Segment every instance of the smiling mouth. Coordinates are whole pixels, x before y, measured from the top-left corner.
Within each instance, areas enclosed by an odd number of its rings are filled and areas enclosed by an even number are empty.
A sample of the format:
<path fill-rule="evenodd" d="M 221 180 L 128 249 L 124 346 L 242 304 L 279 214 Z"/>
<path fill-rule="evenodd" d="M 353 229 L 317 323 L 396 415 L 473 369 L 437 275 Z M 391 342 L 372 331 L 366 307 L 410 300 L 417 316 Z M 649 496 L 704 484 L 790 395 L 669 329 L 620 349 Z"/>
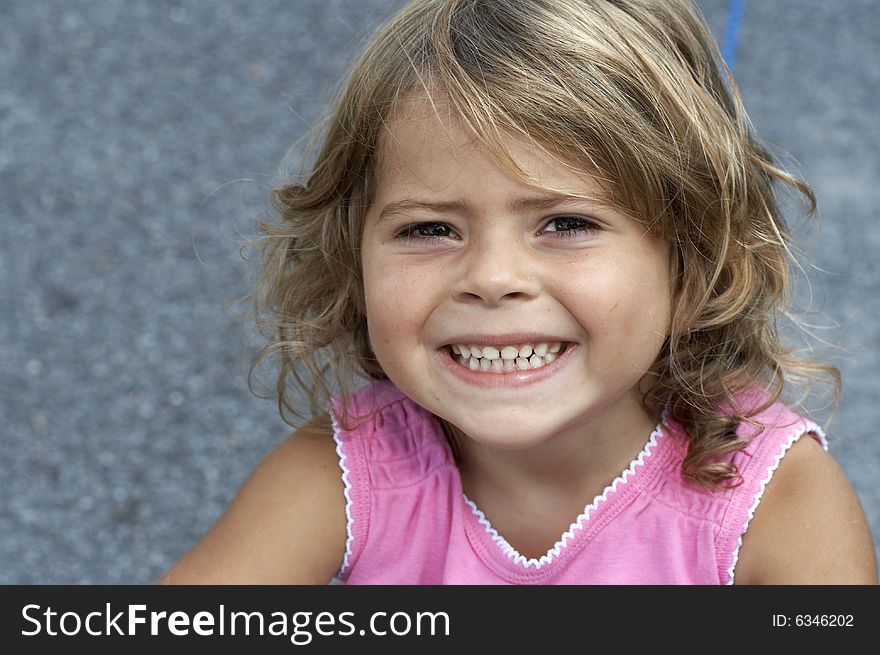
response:
<path fill-rule="evenodd" d="M 452 344 L 445 346 L 450 358 L 461 366 L 477 372 L 499 373 L 525 371 L 541 368 L 551 363 L 564 353 L 570 344 L 562 341 L 500 346 L 480 346 L 468 344 Z"/>

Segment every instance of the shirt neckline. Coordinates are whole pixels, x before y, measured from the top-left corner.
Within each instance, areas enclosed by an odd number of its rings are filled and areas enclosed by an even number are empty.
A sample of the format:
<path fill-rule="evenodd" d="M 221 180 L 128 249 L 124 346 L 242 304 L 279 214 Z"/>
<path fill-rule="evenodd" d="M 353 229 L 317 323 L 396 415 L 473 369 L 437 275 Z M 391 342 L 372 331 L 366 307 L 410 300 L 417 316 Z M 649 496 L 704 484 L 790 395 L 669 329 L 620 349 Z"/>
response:
<path fill-rule="evenodd" d="M 529 558 L 519 553 L 491 524 L 473 500 L 463 493 L 465 529 L 472 545 L 483 561 L 499 575 L 513 582 L 522 577 L 534 580 L 547 577 L 560 566 L 559 562 L 574 556 L 589 539 L 627 505 L 664 465 L 671 453 L 671 441 L 662 419 L 660 423 L 655 427 L 641 451 L 631 462 L 600 494 L 593 498 L 548 551 L 539 558 Z"/>

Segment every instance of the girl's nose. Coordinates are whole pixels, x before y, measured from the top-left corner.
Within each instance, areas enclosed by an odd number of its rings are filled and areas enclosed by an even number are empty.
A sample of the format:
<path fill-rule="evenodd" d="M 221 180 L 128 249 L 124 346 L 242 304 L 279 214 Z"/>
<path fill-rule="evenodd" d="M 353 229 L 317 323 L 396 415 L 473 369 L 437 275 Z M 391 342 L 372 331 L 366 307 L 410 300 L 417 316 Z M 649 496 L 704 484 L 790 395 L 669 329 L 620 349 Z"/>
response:
<path fill-rule="evenodd" d="M 459 263 L 461 267 L 461 275 L 453 290 L 456 299 L 468 302 L 481 301 L 486 304 L 495 305 L 510 300 L 522 300 L 534 297 L 539 291 L 538 275 L 527 247 L 513 239 L 496 238 L 491 240 L 485 239 L 473 244 Z"/>

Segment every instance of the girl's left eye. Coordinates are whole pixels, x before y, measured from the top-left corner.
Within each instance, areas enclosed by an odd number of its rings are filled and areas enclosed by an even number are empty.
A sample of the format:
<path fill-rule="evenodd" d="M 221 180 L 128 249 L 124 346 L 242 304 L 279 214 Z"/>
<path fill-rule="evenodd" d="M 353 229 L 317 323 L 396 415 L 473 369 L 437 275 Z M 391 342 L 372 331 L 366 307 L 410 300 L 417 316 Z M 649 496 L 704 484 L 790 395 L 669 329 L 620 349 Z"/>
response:
<path fill-rule="evenodd" d="M 416 240 L 422 240 L 446 238 L 454 238 L 457 236 L 454 230 L 448 225 L 444 223 L 434 222 L 425 222 L 407 225 L 394 234 L 395 239 Z"/>
<path fill-rule="evenodd" d="M 560 216 L 551 219 L 548 221 L 542 231 L 552 233 L 558 238 L 570 238 L 598 231 L 601 228 L 596 223 L 586 218 L 579 216 Z"/>

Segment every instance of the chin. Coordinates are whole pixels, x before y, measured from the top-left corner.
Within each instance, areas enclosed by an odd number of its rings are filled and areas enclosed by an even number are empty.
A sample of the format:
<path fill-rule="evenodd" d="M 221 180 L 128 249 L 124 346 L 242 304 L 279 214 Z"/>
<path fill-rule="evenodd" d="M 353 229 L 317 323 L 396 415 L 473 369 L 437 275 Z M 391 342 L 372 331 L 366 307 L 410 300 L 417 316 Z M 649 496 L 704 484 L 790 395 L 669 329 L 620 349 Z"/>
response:
<path fill-rule="evenodd" d="M 530 426 L 518 421 L 514 424 L 496 421 L 488 429 L 483 425 L 477 425 L 466 422 L 454 423 L 450 421 L 465 437 L 485 447 L 502 450 L 522 450 L 540 444 L 551 436 L 551 432 L 546 428 L 542 429 L 537 426 Z"/>

